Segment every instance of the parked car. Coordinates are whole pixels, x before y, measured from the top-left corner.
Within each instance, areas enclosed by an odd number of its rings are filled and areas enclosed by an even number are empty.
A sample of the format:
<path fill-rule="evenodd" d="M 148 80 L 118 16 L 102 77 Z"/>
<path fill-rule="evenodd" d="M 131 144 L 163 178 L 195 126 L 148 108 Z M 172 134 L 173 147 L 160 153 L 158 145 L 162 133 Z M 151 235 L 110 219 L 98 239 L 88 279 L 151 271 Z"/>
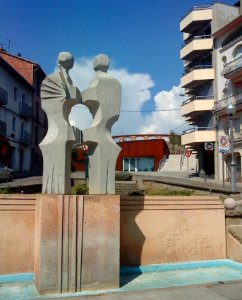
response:
<path fill-rule="evenodd" d="M 13 170 L 9 168 L 2 163 L 0 161 L 0 180 L 4 180 L 11 181 L 13 180 Z"/>

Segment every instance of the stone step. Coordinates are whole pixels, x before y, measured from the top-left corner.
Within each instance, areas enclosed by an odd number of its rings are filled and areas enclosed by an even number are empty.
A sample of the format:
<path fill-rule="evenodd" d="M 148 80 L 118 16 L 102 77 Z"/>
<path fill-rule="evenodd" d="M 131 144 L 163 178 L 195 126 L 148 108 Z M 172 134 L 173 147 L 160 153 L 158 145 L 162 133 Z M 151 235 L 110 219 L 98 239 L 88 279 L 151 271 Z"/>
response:
<path fill-rule="evenodd" d="M 230 225 L 228 228 L 229 231 L 234 238 L 236 238 L 237 241 L 241 244 L 242 244 L 242 225 Z"/>
<path fill-rule="evenodd" d="M 136 181 L 116 181 L 115 184 L 115 188 L 116 194 L 123 195 L 131 195 L 133 193 L 138 193 L 139 189 Z"/>

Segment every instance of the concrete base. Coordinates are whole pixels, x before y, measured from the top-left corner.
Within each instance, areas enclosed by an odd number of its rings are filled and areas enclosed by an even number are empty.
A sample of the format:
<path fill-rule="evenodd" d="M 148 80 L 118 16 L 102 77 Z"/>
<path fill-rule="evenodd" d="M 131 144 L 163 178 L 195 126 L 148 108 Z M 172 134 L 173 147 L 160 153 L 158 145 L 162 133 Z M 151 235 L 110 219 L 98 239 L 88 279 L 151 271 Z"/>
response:
<path fill-rule="evenodd" d="M 119 241 L 120 231 L 120 213 L 119 196 L 111 195 L 66 196 L 60 195 L 42 195 L 37 198 L 36 225 L 36 238 L 35 243 L 36 247 L 35 258 L 35 283 L 38 290 L 41 294 L 48 293 L 59 293 L 76 292 L 85 290 L 106 289 L 119 287 L 119 251 L 120 245 Z"/>
<path fill-rule="evenodd" d="M 130 197 L 121 197 L 121 265 L 132 266 L 179 262 L 218 259 L 222 259 L 226 258 L 225 219 L 224 212 L 224 207 L 218 197 L 208 196 L 176 196 L 172 197 L 160 196 L 134 196 Z"/>
<path fill-rule="evenodd" d="M 234 237 L 233 237 L 231 233 L 227 232 L 227 257 L 234 260 L 242 263 L 242 244 Z"/>
<path fill-rule="evenodd" d="M 9 274 L 29 272 L 33 272 L 34 263 L 34 242 L 33 244 L 35 233 L 35 195 L 2 195 L 0 197 L 0 230 L 1 234 L 0 251 L 0 274 Z"/>

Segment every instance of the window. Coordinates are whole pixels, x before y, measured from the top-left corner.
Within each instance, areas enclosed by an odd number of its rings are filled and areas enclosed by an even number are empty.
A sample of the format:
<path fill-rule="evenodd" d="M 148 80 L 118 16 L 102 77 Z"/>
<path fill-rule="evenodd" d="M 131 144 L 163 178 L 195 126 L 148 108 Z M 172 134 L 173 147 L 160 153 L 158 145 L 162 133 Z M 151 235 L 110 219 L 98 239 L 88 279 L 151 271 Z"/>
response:
<path fill-rule="evenodd" d="M 37 79 L 36 92 L 37 96 L 41 95 L 40 94 L 40 85 L 41 87 L 40 81 L 41 80 Z"/>
<path fill-rule="evenodd" d="M 154 159 L 150 157 L 140 157 L 136 158 L 124 158 L 123 161 L 123 171 L 153 171 L 154 169 Z"/>
<path fill-rule="evenodd" d="M 236 47 L 236 49 L 235 49 L 233 54 L 235 59 L 236 59 L 242 56 L 242 45 L 238 45 L 240 46 Z"/>
<path fill-rule="evenodd" d="M 25 103 L 25 95 L 26 94 L 22 93 L 22 103 Z"/>
<path fill-rule="evenodd" d="M 17 87 L 14 87 L 14 96 L 13 94 L 14 101 L 17 101 Z"/>
<path fill-rule="evenodd" d="M 23 139 L 24 135 L 24 125 L 22 122 L 21 126 L 21 130 L 20 135 L 21 135 L 21 139 Z"/>
<path fill-rule="evenodd" d="M 12 131 L 16 131 L 16 119 L 17 118 L 13 117 L 12 122 Z"/>
<path fill-rule="evenodd" d="M 39 135 L 39 129 L 36 125 L 35 130 L 35 145 L 38 145 L 39 141 L 38 137 Z"/>
<path fill-rule="evenodd" d="M 39 114 L 40 106 L 38 102 L 36 102 L 36 120 L 39 121 Z"/>
<path fill-rule="evenodd" d="M 123 162 L 123 171 L 129 171 L 129 159 L 124 159 Z"/>

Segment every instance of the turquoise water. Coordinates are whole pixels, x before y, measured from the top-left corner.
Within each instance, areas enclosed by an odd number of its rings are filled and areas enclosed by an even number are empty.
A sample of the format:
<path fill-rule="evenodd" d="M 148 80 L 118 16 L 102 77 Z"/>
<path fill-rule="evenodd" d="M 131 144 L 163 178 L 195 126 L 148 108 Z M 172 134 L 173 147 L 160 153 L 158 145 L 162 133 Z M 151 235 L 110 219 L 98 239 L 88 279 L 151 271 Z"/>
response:
<path fill-rule="evenodd" d="M 229 260 L 214 260 L 212 261 L 208 261 L 168 264 L 143 266 L 141 267 L 122 267 L 120 274 L 120 288 L 106 291 L 85 292 L 65 294 L 67 296 L 74 295 L 95 294 L 136 290 L 185 286 L 197 284 L 202 284 L 222 282 L 238 280 L 242 280 L 242 264 Z M 26 274 L 4 275 L 0 275 L 0 299 L 29 299 L 35 297 L 42 299 L 48 296 L 39 296 L 33 282 L 35 276 L 31 273 L 24 273 Z M 49 295 L 48 298 L 58 298 L 58 295 Z"/>

